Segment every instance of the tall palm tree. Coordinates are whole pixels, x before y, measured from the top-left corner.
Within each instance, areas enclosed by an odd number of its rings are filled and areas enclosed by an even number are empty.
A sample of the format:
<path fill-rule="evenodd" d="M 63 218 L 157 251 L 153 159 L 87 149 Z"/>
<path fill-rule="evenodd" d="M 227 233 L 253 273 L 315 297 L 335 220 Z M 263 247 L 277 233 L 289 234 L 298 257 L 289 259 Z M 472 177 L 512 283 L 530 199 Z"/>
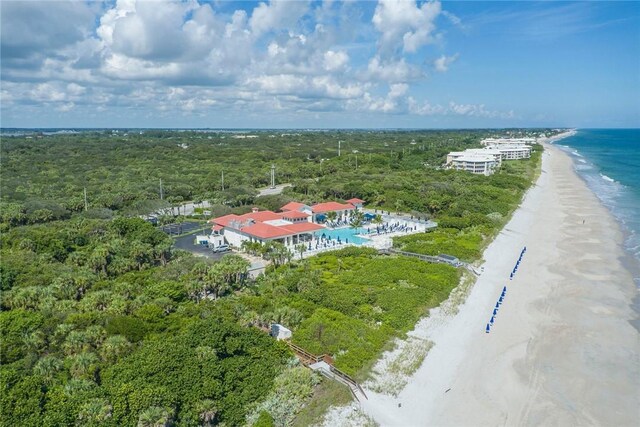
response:
<path fill-rule="evenodd" d="M 307 248 L 305 244 L 299 244 L 295 246 L 296 251 L 299 253 L 301 261 L 303 259 L 303 255 Z"/>
<path fill-rule="evenodd" d="M 350 223 L 350 227 L 356 230 L 357 233 L 357 231 L 363 224 L 364 217 L 362 213 L 363 212 L 356 211 L 353 215 L 351 220 Z"/>
<path fill-rule="evenodd" d="M 214 425 L 214 421 L 217 414 L 218 410 L 217 406 L 213 400 L 209 399 L 206 399 L 199 402 L 196 407 L 197 412 L 200 420 L 203 426 L 209 427 Z"/>
<path fill-rule="evenodd" d="M 333 222 L 335 221 L 337 217 L 337 213 L 334 211 L 330 211 L 326 213 L 327 220 L 331 221 L 329 222 Z"/>
<path fill-rule="evenodd" d="M 171 419 L 171 415 L 169 411 L 165 408 L 154 406 L 152 406 L 141 412 L 138 420 L 137 427 L 166 427 L 170 425 Z"/>

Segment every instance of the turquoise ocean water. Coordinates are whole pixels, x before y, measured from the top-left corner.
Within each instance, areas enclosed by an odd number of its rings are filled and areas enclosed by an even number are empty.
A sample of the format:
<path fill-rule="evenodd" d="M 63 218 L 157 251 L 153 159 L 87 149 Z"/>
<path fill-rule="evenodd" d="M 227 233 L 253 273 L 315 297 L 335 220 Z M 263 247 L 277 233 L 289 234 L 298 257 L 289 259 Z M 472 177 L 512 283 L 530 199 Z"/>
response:
<path fill-rule="evenodd" d="M 624 247 L 635 261 L 630 267 L 639 290 L 640 288 L 640 129 L 581 129 L 574 136 L 560 140 L 555 144 L 567 151 L 573 159 L 576 171 L 614 216 L 621 225 L 625 236 Z M 640 298 L 635 298 L 634 307 L 640 313 Z"/>

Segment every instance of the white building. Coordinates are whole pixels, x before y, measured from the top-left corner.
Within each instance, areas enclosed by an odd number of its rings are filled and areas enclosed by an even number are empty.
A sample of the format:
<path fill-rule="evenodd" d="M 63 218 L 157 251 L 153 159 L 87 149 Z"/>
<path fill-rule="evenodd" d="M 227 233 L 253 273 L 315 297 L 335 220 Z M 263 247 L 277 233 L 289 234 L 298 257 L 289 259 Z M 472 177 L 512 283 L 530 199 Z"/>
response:
<path fill-rule="evenodd" d="M 290 211 L 279 213 L 254 209 L 251 213 L 240 215 L 231 214 L 209 220 L 214 223 L 212 230 L 214 235 L 222 236 L 225 242 L 236 247 L 240 247 L 244 241 L 265 243 L 271 241 L 276 241 L 291 246 L 303 242 L 310 241 L 314 232 L 325 228 L 321 225 L 312 223 L 307 218 L 311 215 L 298 211 Z"/>
<path fill-rule="evenodd" d="M 486 155 L 470 153 L 454 158 L 451 163 L 451 167 L 457 170 L 464 170 L 475 174 L 490 175 L 493 173 L 498 164 L 493 155 Z"/>
<path fill-rule="evenodd" d="M 507 144 L 522 144 L 531 145 L 536 142 L 536 138 L 486 138 L 481 141 L 481 145 L 487 146 Z"/>
<path fill-rule="evenodd" d="M 501 149 L 492 147 L 486 147 L 488 148 L 476 149 L 469 149 L 465 150 L 464 154 L 476 154 L 485 156 L 488 155 L 493 157 L 497 164 L 499 166 L 504 158 L 503 154 Z"/>
<path fill-rule="evenodd" d="M 501 146 L 496 149 L 502 154 L 502 160 L 516 160 L 523 159 L 531 157 L 531 148 L 527 146 L 521 146 L 519 147 L 515 146 L 503 147 Z"/>
<path fill-rule="evenodd" d="M 446 166 L 452 169 L 469 171 L 473 173 L 488 175 L 492 174 L 497 166 L 501 165 L 503 160 L 517 160 L 531 157 L 531 147 L 524 144 L 516 144 L 512 143 L 510 144 L 496 145 L 488 146 L 484 148 L 468 149 L 464 151 L 456 152 L 451 152 L 447 155 Z M 492 162 L 488 162 L 489 158 Z"/>

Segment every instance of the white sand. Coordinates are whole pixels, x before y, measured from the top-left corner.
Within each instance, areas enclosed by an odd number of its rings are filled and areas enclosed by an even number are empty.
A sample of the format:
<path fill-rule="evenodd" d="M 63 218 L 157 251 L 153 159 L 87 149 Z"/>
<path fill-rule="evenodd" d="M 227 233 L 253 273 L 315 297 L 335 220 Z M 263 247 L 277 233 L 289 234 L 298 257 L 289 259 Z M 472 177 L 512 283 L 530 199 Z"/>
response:
<path fill-rule="evenodd" d="M 636 291 L 631 275 L 622 265 L 621 232 L 609 213 L 573 171 L 570 159 L 557 148 L 547 145 L 543 160 L 543 173 L 507 226 L 485 252 L 484 271 L 457 315 L 452 317 L 436 310 L 431 317 L 420 322 L 413 334 L 435 342 L 424 362 L 397 398 L 368 391 L 369 400 L 362 401 L 362 410 L 382 426 L 596 425 L 617 426 L 640 425 L 640 336 L 628 322 L 634 315 L 629 306 Z M 506 284 L 508 291 L 491 333 L 485 335 L 485 328 L 501 290 Z M 529 248 L 513 281 L 509 281 L 509 275 L 524 245 Z"/>

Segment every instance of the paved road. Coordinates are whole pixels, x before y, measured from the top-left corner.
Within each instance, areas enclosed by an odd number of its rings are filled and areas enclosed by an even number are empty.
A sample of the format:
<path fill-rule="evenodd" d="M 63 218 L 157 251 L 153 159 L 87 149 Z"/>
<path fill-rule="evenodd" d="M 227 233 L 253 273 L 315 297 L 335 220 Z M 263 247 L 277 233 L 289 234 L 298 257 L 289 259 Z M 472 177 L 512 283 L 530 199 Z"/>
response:
<path fill-rule="evenodd" d="M 268 188 L 260 190 L 258 196 L 262 196 L 273 195 L 281 194 L 284 189 L 293 185 L 289 183 L 285 184 L 278 185 L 274 188 Z"/>

